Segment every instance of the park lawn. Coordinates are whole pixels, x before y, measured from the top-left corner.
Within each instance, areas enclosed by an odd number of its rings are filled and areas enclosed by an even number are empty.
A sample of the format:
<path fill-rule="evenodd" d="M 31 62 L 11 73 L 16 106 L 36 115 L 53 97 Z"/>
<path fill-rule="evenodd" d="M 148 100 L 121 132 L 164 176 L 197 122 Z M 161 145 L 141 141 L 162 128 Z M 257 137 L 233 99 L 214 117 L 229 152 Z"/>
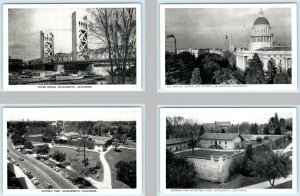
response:
<path fill-rule="evenodd" d="M 63 147 L 54 146 L 50 151 L 49 154 L 53 154 L 57 149 L 59 151 L 67 154 L 66 159 L 70 164 L 70 165 L 73 169 L 72 165 L 73 165 L 77 162 L 82 160 L 83 158 L 83 151 L 78 151 L 78 149 L 75 149 Z M 100 160 L 99 153 L 90 151 L 86 151 L 86 155 L 89 161 L 89 165 L 88 168 L 96 166 L 97 162 L 99 162 L 102 168 L 97 170 L 97 174 L 90 174 L 88 175 L 94 179 L 94 180 L 101 181 L 103 180 L 103 166 Z"/>
<path fill-rule="evenodd" d="M 112 184 L 112 188 L 130 188 L 129 186 L 122 182 L 117 180 L 116 178 L 117 170 L 115 167 L 115 164 L 120 161 L 131 161 L 136 160 L 136 151 L 131 149 L 119 148 L 118 151 L 115 151 L 113 147 L 109 152 L 106 153 L 105 158 L 107 161 L 109 165 L 111 172 Z"/>
<path fill-rule="evenodd" d="M 225 155 L 229 156 L 234 154 L 234 151 L 229 151 L 221 150 L 217 151 L 203 150 L 195 150 L 194 152 L 194 156 L 196 157 L 200 157 L 210 159 L 211 155 L 216 156 L 221 156 L 227 154 Z M 188 151 L 187 151 L 176 153 L 176 155 L 185 156 L 183 157 L 189 156 L 193 156 L 192 151 L 192 150 Z"/>
<path fill-rule="evenodd" d="M 199 180 L 199 182 L 197 186 L 194 188 L 205 189 L 235 189 L 243 187 L 248 186 L 262 182 L 267 181 L 263 178 L 255 177 L 249 177 L 239 174 L 229 180 L 228 182 L 224 183 L 217 183 L 201 180 Z"/>
<path fill-rule="evenodd" d="M 120 144 L 125 147 L 132 148 L 136 148 L 136 142 L 132 140 L 128 140 L 127 139 L 126 144 L 122 144 L 124 143 Z"/>
<path fill-rule="evenodd" d="M 284 183 L 274 186 L 273 190 L 274 189 L 292 189 L 292 180 L 290 181 L 288 181 Z M 276 184 L 276 181 L 275 182 Z"/>

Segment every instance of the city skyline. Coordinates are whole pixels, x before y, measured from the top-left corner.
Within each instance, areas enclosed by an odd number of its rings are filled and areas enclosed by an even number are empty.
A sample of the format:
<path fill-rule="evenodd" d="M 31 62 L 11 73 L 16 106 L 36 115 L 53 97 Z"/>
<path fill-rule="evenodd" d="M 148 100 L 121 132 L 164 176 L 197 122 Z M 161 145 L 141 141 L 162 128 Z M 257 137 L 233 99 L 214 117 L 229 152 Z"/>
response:
<path fill-rule="evenodd" d="M 210 48 L 215 48 L 224 49 L 225 47 L 226 35 L 232 37 L 232 41 L 235 48 L 239 48 L 243 47 L 248 48 L 249 42 L 249 38 L 253 25 L 255 19 L 259 17 L 260 8 L 166 8 L 165 13 L 165 34 L 174 34 L 176 38 L 176 44 L 178 49 L 189 48 L 197 48 L 201 49 Z M 274 36 L 274 40 L 275 44 L 282 44 L 289 47 L 291 46 L 291 8 L 263 8 L 264 13 L 263 15 L 269 20 Z"/>

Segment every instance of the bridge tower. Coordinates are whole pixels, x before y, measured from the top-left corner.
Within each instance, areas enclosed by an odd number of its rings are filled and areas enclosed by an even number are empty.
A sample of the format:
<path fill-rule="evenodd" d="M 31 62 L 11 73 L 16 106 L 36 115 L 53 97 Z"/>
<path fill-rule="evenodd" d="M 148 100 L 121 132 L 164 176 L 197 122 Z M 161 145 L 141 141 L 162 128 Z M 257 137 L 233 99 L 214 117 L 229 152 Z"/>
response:
<path fill-rule="evenodd" d="M 54 56 L 54 36 L 51 31 L 49 34 L 46 34 L 42 31 L 40 31 L 40 40 L 41 56 L 41 61 L 44 62 L 46 58 L 48 58 Z"/>
<path fill-rule="evenodd" d="M 72 60 L 84 59 L 86 54 L 88 50 L 88 22 L 87 17 L 86 15 L 82 15 L 75 11 L 75 12 L 72 13 Z"/>

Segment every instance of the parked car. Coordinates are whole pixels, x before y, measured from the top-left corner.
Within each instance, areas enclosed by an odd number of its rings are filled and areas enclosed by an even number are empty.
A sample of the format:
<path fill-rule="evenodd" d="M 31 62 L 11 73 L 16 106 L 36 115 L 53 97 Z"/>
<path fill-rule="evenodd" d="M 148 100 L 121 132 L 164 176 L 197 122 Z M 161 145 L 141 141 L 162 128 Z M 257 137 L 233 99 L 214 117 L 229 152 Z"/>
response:
<path fill-rule="evenodd" d="M 35 177 L 31 179 L 32 183 L 35 185 L 39 184 L 39 182 Z"/>
<path fill-rule="evenodd" d="M 52 188 L 52 186 L 49 182 L 45 181 L 44 184 L 47 189 L 48 189 Z"/>
<path fill-rule="evenodd" d="M 61 171 L 60 170 L 60 168 L 56 166 L 54 166 L 53 169 L 57 172 Z"/>
<path fill-rule="evenodd" d="M 61 174 L 64 176 L 63 177 L 67 178 L 65 179 L 70 179 L 70 175 L 66 172 L 65 172 Z"/>
<path fill-rule="evenodd" d="M 26 174 L 27 176 L 27 177 L 31 179 L 32 177 L 33 179 L 33 176 L 31 172 L 29 171 L 28 170 Z"/>

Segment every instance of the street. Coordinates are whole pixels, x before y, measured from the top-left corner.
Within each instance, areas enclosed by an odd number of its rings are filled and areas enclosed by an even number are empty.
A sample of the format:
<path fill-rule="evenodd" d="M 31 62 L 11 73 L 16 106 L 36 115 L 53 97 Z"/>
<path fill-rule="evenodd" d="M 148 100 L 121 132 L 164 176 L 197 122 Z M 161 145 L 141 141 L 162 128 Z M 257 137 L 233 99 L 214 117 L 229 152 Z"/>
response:
<path fill-rule="evenodd" d="M 24 155 L 14 149 L 13 145 L 10 139 L 8 139 L 7 147 L 9 151 L 8 155 L 19 163 L 21 168 L 27 168 L 40 183 L 37 188 L 43 189 L 47 189 L 44 185 L 45 180 L 46 181 L 53 185 L 52 189 L 74 189 L 78 188 L 74 186 L 71 182 L 66 179 L 59 173 L 55 171 L 51 168 L 37 160 L 33 157 L 29 155 Z M 19 158 L 21 155 L 24 159 L 24 161 L 20 161 Z"/>

